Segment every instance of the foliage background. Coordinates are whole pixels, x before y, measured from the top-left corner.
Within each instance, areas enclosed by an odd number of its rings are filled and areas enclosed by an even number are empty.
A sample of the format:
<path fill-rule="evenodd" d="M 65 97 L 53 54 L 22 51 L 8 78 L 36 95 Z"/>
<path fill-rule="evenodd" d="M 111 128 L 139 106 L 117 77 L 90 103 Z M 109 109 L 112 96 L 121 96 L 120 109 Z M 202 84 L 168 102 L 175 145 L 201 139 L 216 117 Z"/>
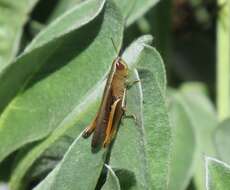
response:
<path fill-rule="evenodd" d="M 112 0 L 24 0 L 18 1 L 0 0 L 0 149 L 0 189 L 63 189 L 120 189 L 199 190 L 208 189 L 227 190 L 229 186 L 230 161 L 229 142 L 229 106 L 230 34 L 230 2 L 207 0 Z M 137 124 L 130 120 L 123 121 L 113 146 L 96 154 L 90 152 L 90 140 L 83 140 L 79 135 L 92 119 L 98 107 L 107 71 L 117 54 L 111 42 L 111 36 L 117 48 L 123 52 L 122 57 L 130 66 L 130 79 L 141 79 L 141 83 L 128 90 L 127 103 L 128 110 L 137 116 Z"/>

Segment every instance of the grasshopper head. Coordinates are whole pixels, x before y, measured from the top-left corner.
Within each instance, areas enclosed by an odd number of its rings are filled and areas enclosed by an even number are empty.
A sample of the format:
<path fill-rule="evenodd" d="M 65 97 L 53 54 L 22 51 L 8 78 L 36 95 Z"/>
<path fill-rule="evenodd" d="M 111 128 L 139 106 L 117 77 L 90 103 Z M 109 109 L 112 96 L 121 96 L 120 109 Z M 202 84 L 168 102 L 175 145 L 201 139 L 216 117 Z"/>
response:
<path fill-rule="evenodd" d="M 126 63 L 125 64 L 124 60 L 121 59 L 123 58 L 118 57 L 115 62 L 116 66 L 116 72 L 120 75 L 126 77 L 128 76 L 128 67 Z"/>

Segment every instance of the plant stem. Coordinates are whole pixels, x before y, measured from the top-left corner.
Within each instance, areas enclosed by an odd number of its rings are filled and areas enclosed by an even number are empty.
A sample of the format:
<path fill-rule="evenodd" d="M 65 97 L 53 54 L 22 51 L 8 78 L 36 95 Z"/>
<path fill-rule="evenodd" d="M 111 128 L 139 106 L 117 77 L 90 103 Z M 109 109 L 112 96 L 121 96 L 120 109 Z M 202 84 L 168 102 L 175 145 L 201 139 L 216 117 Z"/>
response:
<path fill-rule="evenodd" d="M 218 4 L 220 8 L 219 16 L 217 26 L 217 107 L 219 119 L 222 120 L 230 116 L 230 62 L 230 24 L 229 20 L 230 16 L 230 5 L 229 0 L 218 0 Z"/>

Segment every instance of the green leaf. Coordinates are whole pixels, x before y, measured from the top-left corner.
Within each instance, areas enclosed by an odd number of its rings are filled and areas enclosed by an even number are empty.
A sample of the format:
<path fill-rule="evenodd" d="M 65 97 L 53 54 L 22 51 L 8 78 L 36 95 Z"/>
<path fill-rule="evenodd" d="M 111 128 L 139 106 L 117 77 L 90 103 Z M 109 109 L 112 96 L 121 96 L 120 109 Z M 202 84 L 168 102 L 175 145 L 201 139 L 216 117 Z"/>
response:
<path fill-rule="evenodd" d="M 205 159 L 206 165 L 206 189 L 209 190 L 228 190 L 230 186 L 230 166 L 227 164 L 214 158 L 206 157 L 206 161 Z"/>
<path fill-rule="evenodd" d="M 93 0 L 75 7 L 54 21 L 36 37 L 21 55 L 13 62 L 8 65 L 4 70 L 0 71 L 0 100 L 1 98 L 0 107 L 0 114 L 3 109 L 16 94 L 23 93 L 25 89 L 25 86 L 29 83 L 31 87 L 34 82 L 31 81 L 37 81 L 42 79 L 49 73 L 61 67 L 61 60 L 54 63 L 52 63 L 53 57 L 63 56 L 62 62 L 67 62 L 74 58 L 74 55 L 80 54 L 86 47 L 88 47 L 100 30 L 101 24 L 100 26 L 102 15 L 102 11 L 105 0 Z M 34 77 L 35 73 L 41 75 L 36 78 Z M 76 43 L 71 45 L 71 38 Z M 81 35 L 88 33 L 82 39 Z M 101 12 L 101 17 L 97 17 Z M 90 21 L 92 25 L 87 25 Z M 114 36 L 114 41 L 118 40 Z M 65 48 L 69 45 L 69 49 Z M 72 49 L 76 49 L 74 53 Z M 41 72 L 42 69 L 46 71 Z M 118 31 L 119 27 L 117 27 Z"/>
<path fill-rule="evenodd" d="M 12 189 L 18 189 L 23 183 L 22 181 L 25 174 L 37 158 L 53 143 L 61 136 L 65 133 L 68 128 L 75 126 L 76 122 L 82 126 L 77 130 L 81 130 L 90 122 L 89 118 L 84 117 L 86 112 L 90 112 L 91 119 L 93 118 L 92 113 L 95 113 L 95 103 L 101 93 L 103 85 L 102 81 L 105 79 L 105 73 L 115 56 L 116 56 L 109 36 L 112 36 L 120 45 L 122 37 L 122 20 L 117 11 L 111 3 L 107 3 L 105 12 L 98 17 L 95 24 L 94 22 L 85 29 L 83 35 L 87 35 L 86 31 L 95 26 L 98 22 L 101 25 L 98 33 L 93 42 L 83 54 L 74 58 L 74 60 L 68 60 L 69 62 L 60 69 L 47 77 L 51 80 L 45 80 L 39 81 L 39 85 L 35 85 L 32 92 L 30 90 L 28 96 L 33 99 L 40 98 L 42 94 L 49 94 L 49 102 L 48 98 L 42 102 L 38 102 L 37 107 L 42 109 L 40 113 L 34 113 L 33 123 L 37 120 L 39 123 L 39 127 L 33 129 L 33 131 L 27 131 L 30 137 L 37 138 L 39 134 L 44 133 L 42 130 L 42 123 L 44 122 L 44 128 L 47 128 L 47 124 L 51 123 L 53 122 L 52 118 L 48 116 L 46 109 L 52 109 L 60 113 L 55 120 L 59 120 L 58 124 L 53 126 L 56 128 L 50 136 L 28 153 L 17 166 L 11 179 L 11 183 Z M 81 43 L 77 41 L 82 36 L 77 36 L 75 33 L 70 40 L 72 45 L 71 46 L 76 52 L 76 47 L 72 44 Z M 44 118 L 47 118 L 48 123 L 41 121 L 41 114 L 44 114 Z M 18 140 L 24 140 L 27 135 L 23 134 L 23 138 Z M 104 48 L 112 51 L 107 51 L 105 56 Z M 53 60 L 56 61 L 61 58 L 59 56 Z M 67 46 L 68 49 L 68 44 L 63 44 L 63 48 Z M 53 98 L 56 103 L 51 105 Z M 112 29 L 115 24 L 117 29 Z M 24 103 L 29 102 L 25 98 Z M 36 100 L 33 104 L 33 108 L 36 104 Z M 30 127 L 28 124 L 26 129 Z M 28 119 L 23 122 L 28 122 Z M 86 79 L 88 80 L 82 80 L 82 78 Z M 14 136 L 14 143 L 16 138 Z M 16 144 L 13 146 L 20 146 Z M 59 117 L 63 114 L 62 118 Z M 104 37 L 108 35 L 108 38 Z"/>
<path fill-rule="evenodd" d="M 43 52 L 47 52 L 47 59 L 41 52 L 35 56 L 34 54 L 35 50 L 21 57 L 13 66 L 26 65 L 32 65 L 37 63 L 30 64 L 32 60 L 40 61 L 43 60 L 45 65 L 38 70 L 35 76 L 31 77 L 23 91 L 9 104 L 0 118 L 0 136 L 1 140 L 0 155 L 0 160 L 4 159 L 8 154 L 25 144 L 45 137 L 56 128 L 63 126 L 74 109 L 81 109 L 89 104 L 85 101 L 90 94 L 94 93 L 94 88 L 100 84 L 100 81 L 104 79 L 106 72 L 116 55 L 110 38 L 112 35 L 118 47 L 121 45 L 123 28 L 122 19 L 118 11 L 108 4 L 105 12 L 103 11 L 91 22 L 85 26 L 80 28 L 76 31 L 70 32 L 48 44 L 48 47 L 45 45 L 38 49 Z M 86 11 L 89 8 L 100 9 L 104 2 L 95 0 L 88 4 L 85 4 L 83 15 L 90 13 Z M 71 14 L 57 20 L 59 24 L 57 30 L 61 30 L 61 24 L 66 30 L 66 21 L 77 13 L 71 10 Z M 55 24 L 51 24 L 44 33 L 48 35 L 50 34 Z M 54 52 L 50 52 L 47 48 L 51 48 L 55 44 Z M 29 49 L 37 45 L 35 39 Z M 39 37 L 37 38 L 43 40 L 48 37 L 43 36 Z M 79 7 L 75 11 L 79 14 Z M 105 53 L 104 49 L 109 49 Z M 24 72 L 21 68 L 19 72 Z M 87 46 L 87 49 L 82 52 Z"/>
<path fill-rule="evenodd" d="M 82 138 L 80 133 L 79 136 L 70 147 L 63 159 L 55 169 L 48 175 L 46 179 L 39 184 L 34 190 L 47 190 L 51 189 L 60 190 L 66 189 L 71 190 L 81 189 L 84 190 L 95 189 L 98 180 L 105 161 L 106 155 L 106 151 L 100 151 L 96 154 L 91 153 L 90 145 L 90 141 Z"/>
<path fill-rule="evenodd" d="M 126 23 L 129 26 L 142 16 L 155 5 L 160 1 L 158 0 L 141 0 L 143 1 L 137 0 L 131 0 L 133 1 L 127 0 L 114 0 L 121 12 L 124 18 L 127 20 Z M 57 6 L 51 16 L 50 15 L 49 21 L 52 20 L 62 14 L 73 6 L 83 2 L 80 0 L 60 0 Z M 86 1 L 88 0 L 84 0 Z"/>
<path fill-rule="evenodd" d="M 36 171 L 36 166 L 32 168 L 33 164 L 36 164 L 36 160 L 45 156 L 47 151 L 49 152 L 57 142 L 66 136 L 68 137 L 71 135 L 75 139 L 88 124 L 89 124 L 96 113 L 95 112 L 98 108 L 99 101 L 97 101 L 99 97 L 98 96 L 103 89 L 99 86 L 98 90 L 93 92 L 92 95 L 85 99 L 85 102 L 83 103 L 84 107 L 79 106 L 71 113 L 64 123 L 57 128 L 50 136 L 30 150 L 19 160 L 13 172 L 10 182 L 11 189 L 24 189 L 27 184 L 29 180 L 27 180 L 26 175 L 30 170 L 35 169 L 32 173 L 32 176 Z M 90 144 L 86 147 L 82 147 L 84 151 L 84 149 L 90 149 Z M 55 155 L 51 153 L 52 157 L 55 157 Z M 42 171 L 39 168 L 38 171 Z"/>
<path fill-rule="evenodd" d="M 128 92 L 127 99 L 127 109 L 129 113 L 133 113 L 137 119 L 137 123 L 132 119 L 124 119 L 120 127 L 118 135 L 111 153 L 110 164 L 113 168 L 120 181 L 121 189 L 147 189 L 151 187 L 154 189 L 167 189 L 168 173 L 171 143 L 171 132 L 165 99 L 164 89 L 161 81 L 164 81 L 164 76 L 162 73 L 161 69 L 157 72 L 156 68 L 161 68 L 164 66 L 158 66 L 163 62 L 155 49 L 145 44 L 144 48 L 136 64 L 138 72 L 134 72 L 133 79 L 138 79 L 138 73 L 140 74 L 141 84 L 133 86 Z M 145 105 L 141 105 L 143 101 Z M 142 95 L 141 87 L 143 91 Z M 126 60 L 125 55 L 124 58 Z"/>
<path fill-rule="evenodd" d="M 86 180 L 85 184 L 86 183 L 89 184 L 91 188 L 90 188 L 86 185 L 89 189 L 94 189 L 92 185 L 92 184 L 95 185 L 95 179 L 99 179 L 99 175 L 97 176 L 93 174 L 95 169 L 95 167 L 101 167 L 101 161 L 98 165 L 98 163 L 101 159 L 100 155 L 94 159 L 94 155 L 89 151 L 87 150 L 90 150 L 90 143 L 89 145 L 90 140 L 83 140 L 85 141 L 89 141 L 83 145 L 79 145 L 78 143 L 82 144 L 82 139 L 79 139 L 70 147 L 68 152 L 66 153 L 64 158 L 60 164 L 40 183 L 36 189 L 44 189 L 48 188 L 48 189 L 56 187 L 58 188 L 58 186 L 56 186 L 58 180 L 56 176 L 61 176 L 62 180 L 67 181 L 70 189 L 71 183 L 75 190 L 77 186 L 81 187 L 80 184 L 74 184 L 77 182 L 82 181 L 80 180 L 75 180 L 77 179 L 81 179 L 81 176 L 80 178 L 76 176 L 73 178 L 69 179 L 65 178 L 65 176 L 69 176 L 73 175 L 70 173 L 78 171 L 82 169 L 84 170 L 85 166 L 90 167 L 93 172 L 87 172 L 86 170 L 86 176 L 81 180 Z M 139 50 L 140 50 L 139 55 L 140 55 L 144 48 L 144 44 L 145 42 L 149 42 L 150 38 L 150 36 L 145 36 L 141 38 L 140 38 L 129 47 L 128 50 L 133 53 L 132 49 Z M 86 158 L 85 162 L 80 164 L 76 164 L 77 156 L 75 152 L 82 153 Z M 105 189 L 107 185 L 115 185 L 119 187 L 117 181 L 113 179 L 109 178 L 108 179 L 107 184 L 105 187 Z M 136 60 L 136 59 L 133 60 L 129 62 L 129 67 L 132 68 L 132 66 Z M 87 158 L 91 159 L 93 160 L 92 165 L 88 166 L 88 162 Z M 69 170 L 65 169 L 69 163 L 68 168 L 74 168 Z M 68 164 L 67 162 L 67 158 L 71 158 L 75 160 L 75 161 L 68 159 Z M 87 116 L 87 114 L 83 113 L 83 115 Z M 66 186 L 64 187 L 62 185 L 62 188 L 67 188 Z M 22 170 L 18 169 L 19 173 Z M 26 164 L 25 160 L 24 159 L 24 164 Z M 82 157 L 82 163 L 84 159 Z M 101 91 L 99 88 L 98 92 Z M 67 180 L 72 180 L 73 179 L 73 181 L 69 181 Z M 103 158 L 103 160 L 105 156 L 104 154 Z"/>
<path fill-rule="evenodd" d="M 106 166 L 108 170 L 107 178 L 106 181 L 101 190 L 121 190 L 118 177 L 116 175 L 110 166 L 106 165 Z"/>
<path fill-rule="evenodd" d="M 152 36 L 148 35 L 144 35 L 144 36 L 139 38 L 135 41 L 127 48 L 122 56 L 127 63 L 129 63 L 133 62 L 135 67 L 138 63 L 138 60 L 140 55 L 139 55 L 142 50 L 149 47 L 149 46 L 147 45 L 151 43 L 153 39 Z M 163 91 L 164 93 L 166 90 L 166 85 L 167 83 L 166 78 L 166 74 L 163 61 L 159 53 L 155 50 L 154 51 L 155 56 L 154 56 L 150 58 L 152 62 L 159 62 L 159 64 L 157 64 L 153 67 L 152 65 L 150 66 L 153 71 L 155 72 L 157 80 L 159 81 L 159 84 Z"/>
<path fill-rule="evenodd" d="M 85 3 L 83 2 L 87 0 L 59 0 L 56 6 L 55 7 L 54 12 L 53 10 L 50 16 L 49 15 L 48 23 L 52 22 L 55 19 L 73 7 L 81 3 Z"/>
<path fill-rule="evenodd" d="M 142 16 L 150 9 L 156 4 L 160 1 L 158 0 L 141 0 L 143 1 L 137 0 L 130 1 L 128 0 L 115 0 L 115 1 L 120 9 L 123 15 L 127 20 L 127 23 L 126 23 L 128 26 L 135 22 L 136 20 Z"/>
<path fill-rule="evenodd" d="M 230 150 L 227 148 L 225 148 L 230 146 L 230 138 L 229 140 L 230 132 L 230 119 L 227 119 L 222 122 L 221 122 L 215 131 L 214 135 L 215 145 L 217 152 L 218 156 L 222 159 L 221 160 L 229 164 L 230 162 Z"/>
<path fill-rule="evenodd" d="M 167 189 L 174 190 L 185 190 L 188 185 L 193 175 L 194 169 L 194 164 L 196 153 L 197 144 L 196 141 L 195 133 L 193 128 L 191 119 L 183 106 L 183 99 L 180 93 L 172 92 L 174 93 L 170 93 L 170 104 L 169 108 L 170 112 L 170 119 L 172 123 L 173 139 L 172 155 L 171 162 L 170 174 L 169 183 L 169 188 Z"/>
<path fill-rule="evenodd" d="M 73 138 L 77 136 L 90 122 L 93 118 L 96 113 L 99 101 L 98 97 L 103 90 L 102 90 L 104 83 L 98 82 L 96 86 L 92 87 L 92 93 L 87 93 L 85 98 L 80 105 L 77 105 L 76 107 L 68 116 L 50 136 L 36 146 L 26 155 L 22 159 L 19 163 L 15 169 L 10 182 L 12 189 L 19 189 L 20 186 L 25 184 L 24 177 L 28 170 L 33 165 L 36 160 L 40 156 L 54 143 L 62 136 L 68 134 L 72 134 Z M 136 56 L 140 54 L 144 47 L 143 44 L 148 43 L 152 40 L 151 36 L 143 36 L 136 40 L 127 50 L 131 52 L 135 52 L 134 57 L 133 55 L 134 60 L 129 60 L 130 68 L 134 64 L 137 58 Z M 105 80 L 105 78 L 102 79 Z"/>
<path fill-rule="evenodd" d="M 27 14 L 31 11 L 38 0 L 22 0 L 18 1 L 10 0 L 0 0 L 0 24 L 1 22 L 0 29 L 0 71 L 5 67 L 12 61 L 16 54 L 18 50 L 20 42 L 24 24 L 25 24 L 28 18 Z"/>
<path fill-rule="evenodd" d="M 180 90 L 185 93 L 197 93 L 202 94 L 208 96 L 208 90 L 207 86 L 203 83 L 197 82 L 187 82 L 183 83 L 180 87 Z"/>
<path fill-rule="evenodd" d="M 197 152 L 195 168 L 194 170 L 195 172 L 194 176 L 195 180 L 195 185 L 198 190 L 202 190 L 205 189 L 205 183 L 204 185 L 205 180 L 204 175 L 205 177 L 205 173 L 203 168 L 205 168 L 204 164 L 203 157 L 204 154 L 208 155 L 215 156 L 215 151 L 213 147 L 213 131 L 214 131 L 216 127 L 218 122 L 217 117 L 212 104 L 205 94 L 199 92 L 194 91 L 190 91 L 188 92 L 184 92 L 183 99 L 184 105 L 183 105 L 190 117 L 193 125 L 197 141 Z"/>

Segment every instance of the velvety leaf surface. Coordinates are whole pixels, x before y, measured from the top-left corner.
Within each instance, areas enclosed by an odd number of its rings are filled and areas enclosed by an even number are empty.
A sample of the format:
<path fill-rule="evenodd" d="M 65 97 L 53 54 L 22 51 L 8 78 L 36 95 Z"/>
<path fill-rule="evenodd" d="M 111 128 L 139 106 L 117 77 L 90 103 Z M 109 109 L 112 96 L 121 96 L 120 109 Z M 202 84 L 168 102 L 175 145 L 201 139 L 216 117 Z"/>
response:
<path fill-rule="evenodd" d="M 57 183 L 56 178 L 57 173 L 64 176 L 70 176 L 72 172 L 76 172 L 75 171 L 70 169 L 68 170 L 63 170 L 63 168 L 60 163 L 46 178 L 37 188 L 44 188 L 47 186 L 44 184 L 48 183 L 47 184 L 48 189 L 52 187 Z M 141 49 L 140 47 L 142 44 L 142 51 L 143 49 L 143 44 L 147 42 L 149 42 L 149 36 L 147 39 L 145 35 L 144 37 L 140 38 L 135 42 L 128 48 L 129 50 L 138 48 L 139 50 Z M 115 182 L 113 178 L 113 181 L 109 176 L 107 183 L 106 181 L 105 187 L 107 187 L 111 185 L 114 187 L 115 183 L 117 187 L 119 187 L 118 182 L 115 178 Z M 75 153 L 70 150 L 74 148 L 79 145 L 76 143 L 74 143 L 69 150 L 69 151 L 66 155 L 62 161 L 62 164 L 68 155 L 72 157 L 71 155 Z M 79 152 L 85 152 L 85 149 L 90 149 L 90 144 L 88 144 L 86 148 L 83 144 L 80 149 L 80 146 L 79 148 Z M 93 161 L 94 165 L 98 166 L 98 160 Z M 135 60 L 133 60 L 133 61 L 129 63 L 131 69 Z M 95 179 L 98 179 L 99 176 L 94 176 L 94 180 L 90 180 L 94 182 Z M 72 167 L 82 167 L 82 164 L 81 164 L 77 166 L 72 165 Z M 72 183 L 74 182 L 70 181 L 69 187 L 70 189 L 70 184 L 74 184 Z M 140 101 L 139 97 L 135 95 L 136 98 Z M 94 156 L 92 153 L 90 156 L 93 158 Z M 72 186 L 76 187 L 76 183 Z M 92 182 L 85 182 L 88 183 L 92 184 Z M 86 178 L 87 181 L 90 178 Z M 90 155 L 85 155 L 85 156 L 89 156 Z M 90 174 L 88 173 L 88 175 L 92 175 Z M 75 178 L 75 182 L 77 178 Z M 94 186 L 90 186 L 91 188 Z M 53 186 L 49 185 L 52 184 Z M 128 96 L 130 96 L 129 93 Z M 87 163 L 88 162 L 84 163 L 87 164 Z M 139 55 L 141 52 L 140 50 L 140 52 Z"/>
<path fill-rule="evenodd" d="M 158 0 L 130 0 L 114 0 L 121 12 L 126 21 L 126 25 L 130 25 L 133 23 L 142 16 L 155 5 L 160 1 Z M 58 16 L 62 14 L 73 6 L 77 4 L 81 3 L 85 1 L 90 1 L 88 0 L 60 0 L 56 8 L 50 17 L 49 21 L 52 20 Z"/>
<path fill-rule="evenodd" d="M 96 101 L 99 99 L 98 94 L 100 94 L 103 89 L 99 87 L 97 91 L 93 92 L 91 96 L 87 97 L 83 104 L 75 109 L 66 120 L 65 122 L 56 129 L 54 131 L 51 135 L 32 149 L 22 156 L 13 172 L 13 174 L 10 181 L 10 185 L 12 189 L 25 189 L 26 185 L 30 179 L 26 178 L 26 174 L 31 171 L 29 169 L 34 170 L 31 172 L 29 177 L 36 176 L 36 172 L 38 173 L 37 175 L 47 169 L 47 165 L 46 163 L 45 168 L 40 168 L 35 164 L 40 160 L 39 158 L 43 159 L 48 153 L 48 157 L 52 157 L 57 159 L 58 162 L 61 158 L 56 157 L 60 155 L 55 148 L 55 144 L 62 140 L 62 138 L 76 138 L 82 131 L 91 121 L 95 115 L 98 108 L 99 101 Z M 90 145 L 86 147 L 82 147 L 82 149 L 90 149 Z M 66 150 L 61 150 L 63 155 Z M 37 164 L 42 164 L 41 162 Z M 31 168 L 34 164 L 35 166 Z M 49 168 L 52 169 L 54 168 Z"/>
<path fill-rule="evenodd" d="M 164 85 L 159 81 L 163 81 L 165 76 L 162 74 L 162 70 L 158 70 L 155 68 L 163 68 L 163 66 L 159 67 L 158 64 L 162 64 L 160 56 L 155 49 L 147 45 L 144 45 L 144 49 L 136 63 L 138 72 L 134 74 L 134 78 L 138 78 L 138 73 L 140 75 L 141 83 L 132 87 L 128 92 L 127 103 L 127 110 L 135 115 L 137 119 L 137 123 L 132 119 L 124 119 L 121 126 L 111 154 L 111 158 L 110 165 L 114 170 L 120 181 L 121 189 L 146 189 L 150 188 L 157 189 L 167 189 L 168 172 L 171 142 L 171 132 L 165 99 Z M 160 77 L 164 77 L 159 80 Z"/>
<path fill-rule="evenodd" d="M 221 122 L 215 131 L 214 135 L 215 145 L 217 152 L 219 158 L 223 161 L 229 164 L 230 164 L 230 150 L 227 148 L 225 147 L 230 147 L 230 119 L 226 119 L 225 121 Z"/>
<path fill-rule="evenodd" d="M 18 50 L 21 38 L 23 27 L 28 18 L 28 15 L 38 0 L 22 0 L 18 1 L 12 0 L 0 0 L 0 33 L 0 70 L 2 70 L 15 56 Z"/>
<path fill-rule="evenodd" d="M 47 177 L 44 181 L 35 188 L 35 190 L 46 190 L 50 189 L 61 190 L 65 189 L 72 190 L 80 189 L 84 190 L 95 189 L 96 185 L 105 161 L 106 156 L 106 152 L 104 150 L 100 151 L 96 154 L 92 154 L 90 147 L 91 142 L 82 138 L 80 133 L 79 136 L 70 147 L 63 159 L 59 164 Z M 82 151 L 83 149 L 84 147 L 84 151 Z"/>
<path fill-rule="evenodd" d="M 171 154 L 171 127 L 169 121 L 168 112 L 166 102 L 165 94 L 164 81 L 165 76 L 162 71 L 163 65 L 162 65 L 162 60 L 158 52 L 153 48 L 146 46 L 144 50 L 142 55 L 139 60 L 138 72 L 142 81 L 143 97 L 143 119 L 144 127 L 146 131 L 147 149 L 147 155 L 148 167 L 150 168 L 151 178 L 151 187 L 154 189 L 168 189 L 169 167 L 169 162 Z"/>
<path fill-rule="evenodd" d="M 118 177 L 116 175 L 110 166 L 106 165 L 106 166 L 108 170 L 107 178 L 106 181 L 101 190 L 119 190 L 121 189 L 120 186 Z"/>
<path fill-rule="evenodd" d="M 22 158 L 17 166 L 14 171 L 14 173 L 11 179 L 11 186 L 15 189 L 20 189 L 21 185 L 25 185 L 26 181 L 24 177 L 28 170 L 43 153 L 54 143 L 63 135 L 71 136 L 71 138 L 76 138 L 81 131 L 88 125 L 95 115 L 98 108 L 99 99 L 98 97 L 103 91 L 104 82 L 98 82 L 96 86 L 93 88 L 91 93 L 87 93 L 84 99 L 79 106 L 78 104 L 75 109 L 71 112 L 64 122 L 60 124 L 58 128 L 47 138 L 32 149 L 26 156 Z M 143 45 L 151 42 L 152 36 L 145 36 L 141 37 L 131 44 L 125 52 L 124 55 L 127 55 L 127 51 L 131 52 L 135 52 L 132 60 L 130 59 L 128 63 L 131 69 L 140 54 L 143 51 L 144 47 Z M 126 58 L 129 56 L 125 56 Z M 105 78 L 102 79 L 105 80 Z"/>
<path fill-rule="evenodd" d="M 204 160 L 204 155 L 216 156 L 215 155 L 215 151 L 213 147 L 214 146 L 213 141 L 213 132 L 215 129 L 217 125 L 217 118 L 212 104 L 208 98 L 207 97 L 207 96 L 202 93 L 189 90 L 188 92 L 184 92 L 183 99 L 184 105 L 183 105 L 190 117 L 193 125 L 197 141 L 197 155 L 195 163 L 195 169 L 194 167 L 195 172 L 194 177 L 195 175 L 195 185 L 198 190 L 203 190 L 205 187 L 205 172 L 204 167 L 205 169 Z"/>
<path fill-rule="evenodd" d="M 25 87 L 7 107 L 1 116 L 0 121 L 0 136 L 1 140 L 0 155 L 0 160 L 16 149 L 25 144 L 43 138 L 56 128 L 64 124 L 75 108 L 81 107 L 87 96 L 93 93 L 95 86 L 99 85 L 104 78 L 106 72 L 116 55 L 110 38 L 112 35 L 118 47 L 121 45 L 123 27 L 122 19 L 119 13 L 112 4 L 107 4 L 105 9 L 93 21 L 77 30 L 72 31 L 48 44 L 48 47 L 43 46 L 33 51 L 30 50 L 32 47 L 37 46 L 36 39 L 28 49 L 29 53 L 21 57 L 13 66 L 21 64 L 25 66 L 30 64 L 33 59 L 36 62 L 43 60 L 45 65 L 38 70 L 34 76 L 30 76 L 30 80 Z M 95 11 L 100 11 L 103 1 L 89 1 L 93 4 L 86 4 L 82 13 L 88 15 L 87 8 L 95 8 Z M 66 16 L 58 20 L 59 24 L 56 32 L 61 29 L 62 22 L 65 29 L 67 24 L 66 21 L 69 16 L 71 21 L 72 14 Z M 48 57 L 45 57 L 41 52 L 35 56 L 33 52 L 40 49 L 47 52 Z M 51 30 L 55 24 L 54 22 L 44 33 L 48 35 L 53 35 Z M 47 37 L 41 35 L 36 38 L 42 40 L 40 42 L 41 45 Z M 52 53 L 47 51 L 51 46 L 53 51 Z M 80 9 L 74 9 L 77 13 Z M 104 51 L 105 47 L 108 51 Z"/>
<path fill-rule="evenodd" d="M 59 0 L 54 10 L 51 14 L 48 19 L 48 23 L 52 22 L 55 19 L 70 9 L 76 5 L 84 2 L 85 1 L 87 0 Z"/>
<path fill-rule="evenodd" d="M 183 100 L 178 92 L 170 93 L 169 98 L 170 104 L 169 108 L 170 114 L 170 119 L 172 123 L 173 139 L 172 155 L 170 172 L 169 187 L 170 190 L 182 190 L 186 189 L 193 175 L 194 169 L 194 164 L 197 146 L 196 139 L 193 126 L 192 125 L 192 121 L 188 114 L 183 106 Z"/>
<path fill-rule="evenodd" d="M 221 161 L 214 159 L 215 158 L 206 157 L 206 189 L 209 190 L 228 190 L 230 186 L 230 166 L 227 164 Z"/>
<path fill-rule="evenodd" d="M 55 55 L 65 55 L 62 60 L 70 61 L 73 57 L 82 52 L 84 48 L 88 47 L 93 38 L 96 36 L 100 29 L 100 19 L 94 22 L 99 22 L 95 25 L 91 23 L 91 27 L 86 24 L 95 19 L 102 10 L 105 0 L 92 0 L 87 3 L 75 7 L 69 11 L 64 15 L 56 20 L 39 34 L 19 57 L 0 72 L 0 100 L 1 98 L 0 107 L 0 114 L 3 109 L 15 95 L 23 92 L 26 84 L 30 83 L 34 84 L 30 80 L 34 78 L 34 73 L 40 73 L 42 68 L 43 67 L 47 67 L 46 72 L 41 72 L 44 74 L 36 79 L 36 80 L 44 78 L 48 74 L 46 73 L 52 72 L 60 67 L 60 62 L 56 61 L 54 65 L 51 61 Z M 84 40 L 84 44 L 81 36 L 89 26 L 87 35 L 83 36 L 88 40 Z M 74 48 L 76 52 L 69 51 Z M 70 43 L 71 40 L 75 42 L 75 44 Z M 69 48 L 63 46 L 68 44 Z M 89 30 L 90 27 L 95 29 L 93 30 Z M 119 30 L 119 26 L 117 29 Z"/>

